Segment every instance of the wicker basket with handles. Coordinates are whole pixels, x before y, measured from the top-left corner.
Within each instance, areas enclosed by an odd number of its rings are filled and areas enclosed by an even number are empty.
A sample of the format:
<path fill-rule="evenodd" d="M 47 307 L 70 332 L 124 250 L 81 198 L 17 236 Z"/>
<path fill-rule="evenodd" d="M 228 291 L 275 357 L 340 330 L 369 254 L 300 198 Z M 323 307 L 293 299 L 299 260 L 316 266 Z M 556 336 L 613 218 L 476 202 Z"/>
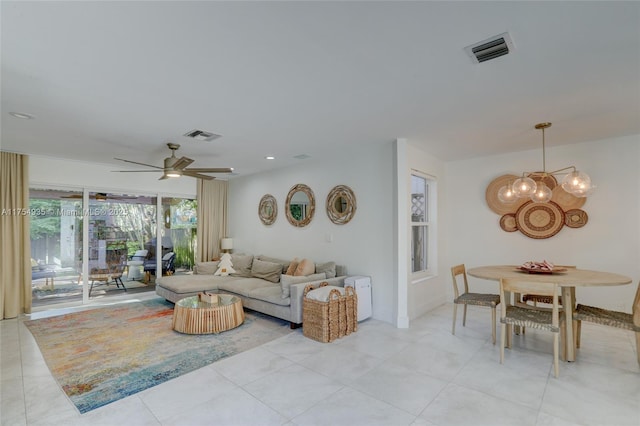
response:
<path fill-rule="evenodd" d="M 307 285 L 304 290 L 303 297 L 303 335 L 314 340 L 325 343 L 334 341 L 335 339 L 343 337 L 357 331 L 357 295 L 352 287 L 346 287 L 344 296 L 338 289 L 332 289 L 329 293 L 328 301 L 320 301 L 308 298 L 307 295 L 311 290 L 322 287 L 327 286 L 328 282 L 324 282 L 318 285 Z"/>

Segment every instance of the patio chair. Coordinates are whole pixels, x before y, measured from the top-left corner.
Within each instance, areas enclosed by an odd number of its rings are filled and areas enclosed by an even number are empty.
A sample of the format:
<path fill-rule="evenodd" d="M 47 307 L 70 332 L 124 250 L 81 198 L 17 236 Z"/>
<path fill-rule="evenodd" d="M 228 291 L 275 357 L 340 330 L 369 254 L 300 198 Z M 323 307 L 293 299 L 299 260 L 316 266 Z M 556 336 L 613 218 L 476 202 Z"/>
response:
<path fill-rule="evenodd" d="M 95 282 L 102 282 L 107 285 L 115 282 L 117 288 L 121 287 L 126 292 L 127 290 L 121 278 L 125 268 L 127 266 L 123 258 L 119 263 L 111 265 L 106 268 L 101 269 L 99 268 L 94 268 L 89 275 L 89 279 L 91 282 L 89 293 L 89 297 L 90 297 Z"/>
<path fill-rule="evenodd" d="M 496 307 L 500 302 L 500 298 L 499 294 L 470 293 L 467 279 L 466 270 L 464 264 L 460 264 L 451 268 L 454 292 L 453 319 L 452 334 L 455 334 L 455 330 L 457 311 L 457 305 L 460 304 L 464 305 L 463 318 L 462 326 L 466 326 L 467 305 L 472 305 L 490 307 L 492 312 L 492 339 L 494 346 L 496 342 Z M 459 275 L 463 278 L 464 290 L 461 295 L 458 286 L 458 279 Z"/>
<path fill-rule="evenodd" d="M 174 266 L 176 254 L 173 252 L 169 252 L 163 256 L 162 261 L 162 275 L 173 275 L 175 272 L 175 266 Z M 151 275 L 156 275 L 156 259 L 151 259 L 144 262 L 145 281 L 149 283 Z"/>
<path fill-rule="evenodd" d="M 576 341 L 576 347 L 580 349 L 581 325 L 582 321 L 586 321 L 608 326 L 634 331 L 636 339 L 636 350 L 639 366 L 640 364 L 640 283 L 639 283 L 635 296 L 631 314 L 617 311 L 609 310 L 592 306 L 578 304 L 574 313 L 573 319 L 576 332 L 574 333 Z"/>

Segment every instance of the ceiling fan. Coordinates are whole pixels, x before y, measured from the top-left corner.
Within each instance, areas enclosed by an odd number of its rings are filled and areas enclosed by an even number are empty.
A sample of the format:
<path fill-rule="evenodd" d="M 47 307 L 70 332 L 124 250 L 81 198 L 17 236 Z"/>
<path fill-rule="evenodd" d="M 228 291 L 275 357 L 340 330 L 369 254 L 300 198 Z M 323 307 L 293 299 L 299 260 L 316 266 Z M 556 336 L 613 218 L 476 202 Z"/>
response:
<path fill-rule="evenodd" d="M 216 178 L 202 173 L 231 173 L 234 168 L 187 168 L 194 160 L 187 157 L 176 158 L 175 151 L 179 149 L 180 145 L 173 143 L 167 143 L 167 145 L 172 152 L 171 156 L 164 159 L 164 167 L 157 166 L 133 161 L 119 158 L 114 159 L 153 168 L 155 170 L 122 170 L 117 172 L 163 172 L 163 176 L 159 178 L 161 180 L 174 177 L 187 176 L 208 180 Z"/>

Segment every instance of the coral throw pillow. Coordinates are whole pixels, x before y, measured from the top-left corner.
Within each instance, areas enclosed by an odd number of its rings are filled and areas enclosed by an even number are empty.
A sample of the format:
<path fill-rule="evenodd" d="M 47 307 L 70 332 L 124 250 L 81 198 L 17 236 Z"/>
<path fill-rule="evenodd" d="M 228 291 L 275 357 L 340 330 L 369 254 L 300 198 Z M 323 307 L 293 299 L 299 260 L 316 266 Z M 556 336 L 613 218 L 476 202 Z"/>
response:
<path fill-rule="evenodd" d="M 299 263 L 297 256 L 294 260 L 291 261 L 285 273 L 285 275 L 294 275 Z"/>
<path fill-rule="evenodd" d="M 297 276 L 304 276 L 312 274 L 315 272 L 315 264 L 310 260 L 305 258 L 299 262 L 294 274 L 292 275 Z"/>

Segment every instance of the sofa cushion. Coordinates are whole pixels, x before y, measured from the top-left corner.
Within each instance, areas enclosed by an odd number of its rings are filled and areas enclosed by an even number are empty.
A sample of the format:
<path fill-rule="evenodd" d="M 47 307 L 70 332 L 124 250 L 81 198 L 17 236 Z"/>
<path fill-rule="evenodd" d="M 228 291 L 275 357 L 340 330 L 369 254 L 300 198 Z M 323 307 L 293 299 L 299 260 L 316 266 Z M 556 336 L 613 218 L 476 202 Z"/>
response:
<path fill-rule="evenodd" d="M 232 276 L 247 277 L 251 277 L 251 270 L 253 259 L 253 255 L 246 255 L 232 254 L 232 265 L 236 272 L 232 274 Z"/>
<path fill-rule="evenodd" d="M 290 306 L 290 297 L 284 298 L 286 299 L 281 298 L 281 291 L 279 286 L 267 286 L 269 287 L 258 288 L 253 290 L 249 292 L 249 297 L 266 302 L 283 306 Z"/>
<path fill-rule="evenodd" d="M 239 278 L 235 280 L 222 282 L 218 286 L 219 292 L 222 293 L 226 291 L 238 294 L 247 297 L 249 297 L 250 292 L 256 289 L 266 287 L 271 287 L 279 288 L 280 286 L 265 280 L 257 278 Z"/>
<path fill-rule="evenodd" d="M 282 272 L 283 274 L 287 270 L 290 265 L 290 261 L 288 260 L 280 259 L 267 256 L 263 255 L 259 255 L 254 258 L 260 260 L 267 262 L 278 263 L 282 265 Z"/>
<path fill-rule="evenodd" d="M 315 264 L 310 260 L 305 258 L 300 261 L 298 265 L 294 274 L 292 275 L 297 276 L 304 276 L 312 274 L 315 272 Z"/>
<path fill-rule="evenodd" d="M 332 278 L 336 277 L 336 266 L 335 262 L 331 261 L 332 262 L 328 262 L 320 264 L 316 264 L 315 267 L 315 271 L 316 273 L 320 273 L 324 272 L 326 274 L 326 278 Z"/>
<path fill-rule="evenodd" d="M 283 267 L 282 264 L 264 261 L 258 259 L 254 259 L 252 264 L 251 273 L 252 277 L 265 279 L 266 280 L 275 283 L 279 282 Z"/>
<path fill-rule="evenodd" d="M 217 269 L 218 265 L 218 261 L 212 261 L 208 262 L 197 262 L 194 266 L 194 274 L 202 275 L 206 274 L 210 274 L 210 275 L 214 274 Z"/>
<path fill-rule="evenodd" d="M 237 280 L 241 278 L 229 277 L 215 277 L 211 275 L 175 275 L 163 277 L 158 279 L 157 284 L 162 287 L 175 293 L 191 293 L 201 291 L 213 291 L 218 290 L 219 283 L 227 281 Z"/>
<path fill-rule="evenodd" d="M 290 286 L 293 284 L 308 282 L 325 279 L 326 275 L 323 273 L 319 273 L 306 276 L 298 276 L 282 275 L 280 280 L 281 294 L 281 298 L 284 299 L 290 297 Z"/>

